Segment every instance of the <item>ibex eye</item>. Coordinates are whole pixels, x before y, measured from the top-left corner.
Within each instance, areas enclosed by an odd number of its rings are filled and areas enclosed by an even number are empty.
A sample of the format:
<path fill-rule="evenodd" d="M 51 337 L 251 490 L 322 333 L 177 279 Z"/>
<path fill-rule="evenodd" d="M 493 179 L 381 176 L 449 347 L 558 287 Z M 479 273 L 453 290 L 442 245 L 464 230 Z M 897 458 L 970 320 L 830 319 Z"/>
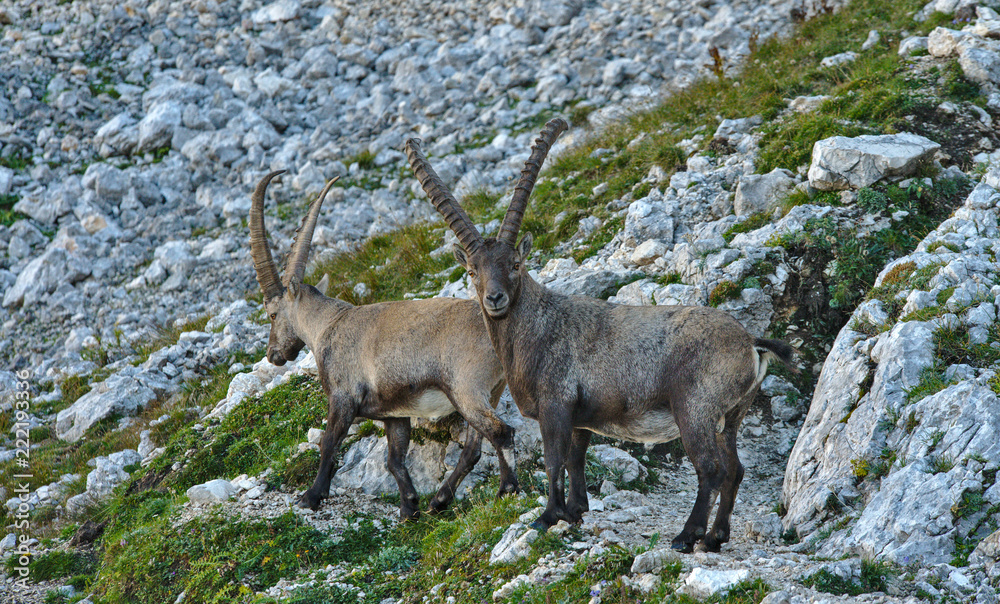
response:
<path fill-rule="evenodd" d="M 518 271 L 520 267 L 520 263 L 514 263 L 513 268 L 514 271 Z"/>
<path fill-rule="evenodd" d="M 470 278 L 475 278 L 476 274 L 474 271 L 468 271 L 468 274 Z"/>
<path fill-rule="evenodd" d="M 271 313 L 270 316 L 271 321 L 274 321 L 276 318 L 276 313 Z"/>

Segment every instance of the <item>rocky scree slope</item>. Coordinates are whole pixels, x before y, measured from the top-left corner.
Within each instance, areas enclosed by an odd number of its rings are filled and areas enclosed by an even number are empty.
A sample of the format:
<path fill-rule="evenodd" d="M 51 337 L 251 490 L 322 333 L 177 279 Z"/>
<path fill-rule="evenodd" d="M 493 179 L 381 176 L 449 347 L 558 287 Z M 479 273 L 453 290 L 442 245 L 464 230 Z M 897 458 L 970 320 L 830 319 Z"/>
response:
<path fill-rule="evenodd" d="M 967 235 L 983 229 L 983 237 L 989 237 L 991 198 L 990 187 L 996 188 L 995 175 L 987 167 L 985 181 L 967 196 L 958 193 L 964 174 L 940 153 L 940 143 L 916 135 L 902 135 L 876 140 L 825 141 L 826 146 L 817 145 L 811 166 L 815 169 L 801 170 L 800 173 L 778 170 L 755 176 L 759 141 L 762 135 L 759 118 L 726 120 L 713 132 L 714 150 L 687 157 L 684 170 L 671 176 L 660 168 L 652 170 L 633 192 L 618 199 L 611 207 L 624 227 L 594 256 L 583 259 L 582 264 L 565 256 L 550 261 L 538 272 L 538 278 L 558 290 L 595 295 L 614 293 L 616 302 L 647 303 L 713 303 L 732 312 L 755 333 L 775 330 L 774 321 L 784 323 L 784 337 L 804 339 L 796 343 L 812 350 L 812 362 L 817 363 L 818 372 L 826 352 L 822 340 L 806 342 L 814 326 L 804 322 L 808 317 L 791 311 L 807 306 L 804 291 L 819 295 L 820 306 L 839 299 L 844 305 L 858 302 L 842 291 L 840 299 L 828 287 L 833 277 L 842 277 L 852 269 L 844 263 L 848 257 L 841 252 L 836 265 L 827 265 L 822 276 L 812 276 L 820 285 L 810 288 L 800 286 L 807 281 L 810 257 L 801 250 L 805 247 L 822 247 L 815 244 L 850 233 L 852 237 L 868 240 L 892 233 L 894 230 L 905 231 L 919 227 L 907 219 L 934 210 L 921 206 L 922 200 L 945 203 L 943 199 L 959 199 L 966 207 L 955 218 L 966 221 L 950 225 L 963 233 L 963 238 L 941 236 L 939 246 L 928 235 L 923 248 L 935 247 L 931 252 L 957 253 L 948 246 L 960 247 L 973 240 Z M 266 328 L 247 319 L 254 312 L 254 304 L 241 301 L 230 303 L 242 294 L 234 294 L 228 300 L 220 295 L 227 305 L 220 313 L 207 304 L 202 319 L 197 325 L 198 330 L 185 332 L 176 337 L 176 342 L 153 351 L 132 354 L 132 346 L 143 339 L 130 330 L 128 319 L 118 321 L 118 334 L 105 328 L 89 332 L 81 328 L 67 339 L 67 353 L 56 362 L 49 362 L 54 391 L 38 400 L 58 406 L 56 402 L 64 399 L 65 378 L 77 370 L 82 376 L 88 371 L 107 378 L 93 385 L 92 389 L 69 407 L 62 409 L 55 419 L 53 429 L 58 437 L 75 441 L 89 431 L 93 435 L 94 426 L 116 426 L 118 416 L 130 415 L 145 405 L 155 411 L 155 405 L 176 393 L 185 381 L 203 374 L 207 368 L 223 360 L 223 371 L 231 370 L 238 375 L 229 384 L 224 396 L 205 401 L 211 403 L 211 408 L 171 409 L 169 402 L 166 407 L 172 411 L 149 423 L 152 431 L 136 439 L 138 451 L 127 449 L 93 459 L 94 470 L 87 475 L 84 486 L 81 474 L 53 478 L 59 479 L 36 490 L 31 497 L 31 506 L 58 512 L 82 513 L 113 493 L 114 486 L 129 479 L 128 470 L 141 461 L 157 467 L 167 466 L 176 471 L 183 471 L 186 463 L 171 455 L 157 462 L 166 442 L 153 442 L 157 428 L 162 425 L 178 426 L 179 419 L 209 413 L 205 420 L 190 429 L 207 439 L 200 442 L 216 442 L 227 417 L 243 399 L 272 392 L 284 385 L 288 389 L 299 382 L 289 381 L 289 374 L 308 373 L 314 365 L 306 354 L 286 373 L 260 362 L 247 374 L 242 363 L 230 366 L 233 353 L 251 347 L 249 344 L 262 342 Z M 765 389 L 766 400 L 747 421 L 742 442 L 751 441 L 745 454 L 754 481 L 746 481 L 741 496 L 743 504 L 752 507 L 745 526 L 738 526 L 732 550 L 720 556 L 700 554 L 688 562 L 685 583 L 698 583 L 691 578 L 712 576 L 712 586 L 706 590 L 693 587 L 691 593 L 705 595 L 728 584 L 722 577 L 749 577 L 751 571 L 785 589 L 785 595 L 772 597 L 773 602 L 779 597 L 808 601 L 823 597 L 801 584 L 800 577 L 813 571 L 829 573 L 848 581 L 858 579 L 865 572 L 860 560 L 856 557 L 832 566 L 810 559 L 806 554 L 816 547 L 851 547 L 856 553 L 871 555 L 874 553 L 905 565 L 909 560 L 891 556 L 898 543 L 886 550 L 885 537 L 866 537 L 867 541 L 849 536 L 855 534 L 848 526 L 857 515 L 861 524 L 868 499 L 838 486 L 835 496 L 847 506 L 855 506 L 855 512 L 848 512 L 839 518 L 823 518 L 810 524 L 812 517 L 808 513 L 802 515 L 796 506 L 797 496 L 804 501 L 818 501 L 810 490 L 803 489 L 803 495 L 789 487 L 782 497 L 789 508 L 784 527 L 776 515 L 769 513 L 779 497 L 780 476 L 759 469 L 760 475 L 754 475 L 752 469 L 766 467 L 768 463 L 781 465 L 792 447 L 804 409 L 804 396 L 809 394 L 809 384 L 794 384 L 780 378 L 770 380 Z M 497 600 L 515 596 L 525 591 L 567 576 L 584 551 L 599 559 L 617 542 L 633 548 L 649 544 L 654 531 L 666 533 L 679 529 L 663 521 L 668 512 L 686 508 L 693 483 L 690 469 L 682 465 L 661 472 L 666 488 L 655 487 L 646 496 L 627 490 L 616 498 L 614 481 L 622 485 L 642 479 L 644 468 L 637 458 L 645 454 L 634 450 L 634 456 L 612 446 L 594 449 L 597 466 L 616 469 L 608 484 L 595 493 L 594 510 L 579 531 L 566 538 L 573 544 L 581 544 L 532 563 L 524 574 L 501 580 L 494 591 Z M 942 509 L 964 503 L 968 511 L 975 507 L 975 493 L 982 493 L 981 499 L 987 501 L 989 473 L 995 474 L 995 450 L 977 444 L 983 440 L 961 441 L 954 455 L 962 455 L 961 462 L 938 473 L 946 476 L 940 480 L 948 494 L 930 517 L 937 522 L 937 531 L 928 535 L 939 546 L 950 539 L 956 553 L 963 547 L 971 549 L 969 544 L 986 544 L 977 556 L 968 556 L 968 562 L 974 562 L 971 572 L 958 570 L 943 563 L 943 559 L 925 559 L 928 564 L 936 564 L 922 569 L 923 575 L 913 575 L 919 587 L 905 586 L 890 589 L 900 595 L 884 596 L 888 601 L 919 589 L 929 593 L 928 586 L 944 596 L 967 597 L 970 593 L 989 602 L 991 570 L 988 540 L 983 538 L 993 511 L 982 505 L 967 518 L 954 514 L 950 526 Z M 145 293 L 151 298 L 164 298 L 162 290 L 180 298 L 197 296 L 183 276 L 200 272 L 192 269 L 202 268 L 207 279 L 216 279 L 217 272 L 211 267 L 238 264 L 248 267 L 242 268 L 247 289 L 249 289 L 249 263 L 240 247 L 234 245 L 217 259 L 203 258 L 204 250 L 195 257 L 200 242 L 219 236 L 216 241 L 232 230 L 225 223 L 231 221 L 230 227 L 235 227 L 245 211 L 230 205 L 229 213 L 224 209 L 228 201 L 214 212 L 215 225 L 201 227 L 204 232 L 199 233 L 199 225 L 185 222 L 192 213 L 179 213 L 175 224 L 191 230 L 195 243 L 179 240 L 155 247 L 152 263 L 142 271 L 137 270 L 121 277 L 121 300 Z M 198 173 L 196 163 L 208 157 L 224 166 L 230 157 L 230 174 L 242 173 L 237 189 L 247 187 L 262 171 L 274 165 L 274 159 L 265 160 L 271 148 L 261 156 L 258 164 L 241 165 L 253 155 L 254 141 L 247 145 L 246 136 L 250 131 L 259 132 L 259 128 L 248 128 L 231 148 L 246 150 L 245 158 L 229 152 L 222 145 L 203 155 L 201 152 L 183 153 L 188 144 L 197 139 L 200 146 L 222 139 L 235 141 L 232 132 L 217 132 L 217 130 L 237 129 L 231 118 L 219 127 L 198 134 L 197 129 L 185 124 L 183 116 L 170 135 L 171 150 L 164 150 L 165 145 L 151 149 L 151 156 L 139 158 L 133 153 L 130 160 L 139 166 L 113 167 L 106 163 L 91 164 L 79 181 L 83 196 L 95 200 L 121 176 L 118 172 L 156 173 L 159 171 Z M 374 197 L 379 191 L 398 192 L 401 206 L 413 211 L 395 223 L 378 226 L 375 220 L 358 232 L 357 238 L 429 215 L 419 200 L 413 199 L 405 191 L 403 174 L 390 167 L 381 172 L 378 169 L 378 155 L 390 147 L 361 149 L 351 163 L 358 186 L 344 190 L 342 199 L 345 208 L 351 207 L 352 194 L 360 198 L 354 205 L 376 204 Z M 234 506 L 242 511 L 262 506 L 279 515 L 287 506 L 287 498 L 281 491 L 273 491 L 281 482 L 269 484 L 267 471 L 204 478 L 225 478 L 192 485 L 186 494 L 190 501 L 189 508 L 197 518 L 202 510 L 195 503 L 226 499 L 232 495 L 239 495 L 239 504 Z M 130 216 L 126 196 L 139 196 L 139 190 L 131 183 L 123 193 L 117 214 L 112 207 L 96 218 L 67 213 L 57 217 L 52 226 L 60 226 L 52 242 L 41 248 L 52 257 L 71 258 L 80 249 L 80 243 L 91 244 L 107 228 L 116 226 L 122 230 L 122 239 L 129 239 L 126 231 L 135 227 L 127 222 L 142 214 L 138 206 L 131 209 L 136 213 Z M 498 133 L 488 145 L 464 150 L 460 156 L 452 155 L 456 167 L 453 178 L 468 171 L 458 169 L 459 161 L 479 161 L 485 166 L 498 161 L 507 166 L 492 168 L 497 177 L 491 184 L 503 184 L 512 172 L 510 165 L 522 161 L 539 115 L 544 117 L 545 104 L 534 114 L 530 114 L 540 104 L 536 100 L 520 99 L 514 107 L 526 107 L 522 134 L 514 131 L 519 128 L 517 120 L 505 139 Z M 368 428 L 359 429 L 357 442 L 344 454 L 344 470 L 337 475 L 341 489 L 337 497 L 347 497 L 346 503 L 357 499 L 351 495 L 356 487 L 374 494 L 394 490 L 382 467 L 371 459 L 381 458 L 379 447 L 385 446 Z M 433 484 L 457 454 L 457 444 L 433 441 L 413 448 L 408 461 L 422 484 Z M 14 314 L 40 310 L 53 305 L 50 302 L 59 298 L 59 293 L 30 288 L 28 279 L 20 280 L 30 262 L 25 263 L 17 278 L 7 282 L 11 285 L 5 290 L 5 301 L 9 294 Z M 674 562 L 663 550 L 654 549 L 631 573 L 624 573 L 635 583 L 634 589 L 673 589 L 663 568 Z M 989 310 L 976 295 L 968 299 L 983 308 L 972 317 L 931 324 L 936 329 L 947 324 L 957 332 L 956 338 L 963 338 L 963 327 L 971 339 L 962 344 L 967 348 L 975 345 L 989 346 Z M 995 112 L 995 89 L 991 89 L 989 81 L 983 82 L 987 111 L 971 103 L 946 105 L 943 103 L 937 109 L 944 114 L 957 116 L 954 119 L 963 120 L 973 132 L 992 119 L 990 111 Z M 501 564 L 532 553 L 530 532 L 515 524 L 491 552 Z M 126 148 L 135 130 L 137 146 L 143 132 L 150 132 L 150 115 L 156 115 L 150 110 L 144 117 L 135 114 L 133 121 L 123 117 L 103 134 L 115 133 L 115 127 L 124 139 Z M 255 15 L 297 15 L 268 25 L 268 16 L 260 27 L 266 32 L 298 28 L 293 23 L 309 22 L 302 18 L 302 12 L 281 12 L 296 8 L 294 3 L 271 6 Z M 519 426 L 519 448 L 523 451 L 538 451 L 537 433 L 528 422 L 520 419 L 507 402 L 508 419 Z M 251 78 L 252 89 L 244 102 L 252 98 L 265 103 L 265 97 L 280 101 L 297 99 L 294 85 L 283 91 L 287 98 L 280 96 L 278 91 L 272 96 L 263 91 L 272 80 Z M 951 287 L 955 287 L 946 300 L 937 305 L 948 304 L 961 285 L 968 290 L 972 285 L 964 285 L 969 270 L 955 273 L 954 284 L 935 289 L 947 281 L 951 273 L 944 277 L 927 276 L 936 280 L 930 291 L 935 291 L 935 300 Z M 207 69 L 203 83 L 196 78 L 185 80 L 172 70 L 171 75 L 180 78 L 156 94 L 182 94 L 181 90 L 194 90 L 210 82 Z M 862 333 L 886 325 L 892 315 L 860 315 L 851 330 L 863 327 Z M 996 141 L 985 134 L 972 151 L 978 152 L 977 161 L 995 165 L 996 158 L 987 152 Z M 588 229 L 597 228 L 582 222 L 577 234 L 554 253 L 570 255 L 580 244 Z M 297 176 L 292 179 L 292 187 L 303 195 L 314 191 L 322 183 L 325 173 L 311 180 L 311 186 Z M 814 538 L 788 548 L 779 544 L 784 529 L 797 529 L 793 535 Z M 989 355 L 977 348 L 975 363 L 982 365 L 978 380 L 988 383 Z M 440 295 L 467 295 L 464 278 L 444 286 Z M 856 483 L 863 462 L 873 464 L 875 457 L 862 455 L 848 460 Z M 328 523 L 346 515 L 353 503 L 320 512 Z M 291 226 L 298 212 L 291 212 L 288 229 L 282 234 L 272 235 L 278 242 L 279 253 L 287 248 Z M 692 152 L 700 148 L 707 137 L 696 134 L 678 146 Z M 608 97 L 602 100 L 605 103 L 618 101 L 619 108 L 627 95 L 614 99 L 615 93 L 621 92 L 621 82 L 607 85 Z M 455 129 L 449 132 L 422 132 L 430 141 L 446 140 L 452 133 L 462 147 L 460 136 Z M 19 211 L 38 213 L 51 206 L 28 198 Z M 844 459 L 832 458 L 818 462 L 834 468 L 833 475 L 838 479 L 844 472 Z M 776 207 L 774 202 L 790 193 L 799 202 L 808 200 L 816 203 Z M 303 587 L 296 580 L 274 585 L 275 595 Z M 297 6 L 307 14 L 314 8 L 312 24 L 318 27 L 333 20 L 314 18 L 323 7 Z M 506 148 L 498 159 L 473 159 L 477 149 L 493 154 L 496 148 Z M 893 437 L 893 446 L 904 444 L 912 450 L 920 441 L 897 435 Z M 156 78 L 141 98 L 132 102 L 146 104 L 146 95 L 150 95 L 150 109 L 158 96 L 149 94 L 157 89 Z M 204 200 L 204 182 L 195 187 L 192 179 L 187 193 Z M 859 153 L 866 161 L 838 167 L 838 157 L 857 157 Z M 470 483 L 489 475 L 489 454 Z M 348 574 L 329 573 L 322 581 L 344 584 Z M 295 448 L 303 460 L 309 460 L 312 448 L 307 442 Z M 522 522 L 530 521 L 532 501 L 524 498 L 519 504 L 526 515 Z M 819 103 L 803 98 L 791 104 L 807 110 L 810 106 L 815 110 Z M 928 411 L 928 426 L 937 426 L 943 433 L 946 420 L 933 419 L 933 412 Z M 285 74 L 289 59 L 277 77 L 295 81 L 295 77 L 302 78 L 302 72 L 294 77 L 294 69 Z M 849 190 L 845 193 L 832 195 L 819 192 L 831 188 L 843 187 L 846 182 Z M 110 143 L 98 149 L 110 157 L 121 152 Z M 816 395 L 816 402 L 826 396 L 822 376 L 828 375 L 824 368 Z M 949 167 L 936 172 L 929 168 L 935 156 Z M 277 62 L 279 53 L 264 51 L 261 67 L 268 65 L 268 58 Z M 243 98 L 234 91 L 247 81 L 233 77 L 231 89 L 235 98 Z M 192 102 L 198 109 L 210 106 L 207 95 Z M 168 69 L 182 69 L 177 62 L 184 64 L 189 59 L 173 57 L 173 68 L 168 61 Z M 594 150 L 597 159 L 624 151 Z M 193 215 L 210 213 L 211 204 L 199 205 Z M 900 415 L 896 424 L 902 422 L 900 430 L 908 434 L 909 416 L 904 420 Z M 54 418 L 37 417 L 34 422 L 42 428 Z M 464 185 L 469 192 L 482 188 L 482 181 Z M 990 14 L 985 12 L 975 25 L 986 27 Z M 370 191 L 374 176 L 387 186 Z M 86 284 L 97 281 L 93 271 L 78 283 Z M 293 139 L 298 132 L 289 123 L 284 132 Z M 212 22 L 213 17 L 198 18 L 196 28 Z M 822 505 L 834 508 L 841 504 L 829 503 L 829 496 L 821 497 Z M 736 575 L 711 575 L 713 570 L 735 571 Z M 910 552 L 922 544 L 918 534 L 909 547 Z M 108 358 L 94 357 L 89 351 L 102 349 Z M 953 310 L 956 317 L 965 298 L 959 297 Z M 878 306 L 874 302 L 866 302 L 857 313 Z M 912 470 L 898 472 L 908 480 L 914 480 Z M 338 221 L 340 212 L 330 212 L 327 221 Z M 92 234 L 87 227 L 100 226 L 102 220 L 110 226 L 97 229 Z M 33 178 L 33 172 L 43 172 L 37 165 L 25 170 Z M 168 205 L 164 199 L 150 205 L 149 209 Z M 924 457 L 933 447 L 910 454 Z M 954 379 L 957 370 L 943 376 L 942 381 Z M 234 191 L 231 201 L 241 203 L 243 198 Z M 32 224 L 40 219 L 33 217 L 16 223 Z M 872 170 L 855 170 L 856 165 L 873 166 Z M 876 346 L 872 342 L 871 359 L 876 362 Z M 892 418 L 895 411 L 874 411 Z M 930 314 L 928 303 L 916 309 Z M 763 549 L 755 549 L 752 540 L 760 540 Z M 840 485 L 825 478 L 822 486 Z M 47 261 L 36 264 L 36 271 L 50 264 Z M 172 146 L 180 131 L 179 150 Z M 885 179 L 905 178 L 890 185 Z M 817 411 L 817 402 L 810 411 L 810 419 Z M 101 174 L 110 175 L 100 187 Z M 923 460 L 927 467 L 932 467 L 933 459 Z M 214 250 L 226 248 L 221 244 L 208 248 Z M 886 276 L 881 277 L 879 285 L 886 286 Z M 935 446 L 941 445 L 947 434 L 941 436 Z M 622 288 L 621 283 L 641 277 Z M 89 269 L 77 262 L 78 271 Z M 527 90 L 541 88 L 541 81 Z M 886 405 L 868 398 L 872 405 Z M 857 490 L 871 490 L 870 483 Z M 76 295 L 63 287 L 63 294 Z M 99 334 L 101 347 L 94 347 Z M 554 101 L 546 106 L 564 106 Z M 182 192 L 175 200 L 177 203 L 185 196 Z M 221 292 L 225 286 L 212 283 Z M 563 183 L 553 181 L 550 186 L 561 186 Z M 493 115 L 493 123 L 504 118 Z M 30 331 L 32 323 L 28 319 L 26 330 Z M 807 450 L 804 455 L 816 454 L 814 450 Z M 974 327 L 987 330 L 985 336 Z M 370 74 L 359 79 L 358 87 Z M 895 277 L 907 272 L 900 268 Z M 497 137 L 507 146 L 497 145 Z M 971 246 L 979 250 L 985 243 Z M 791 298 L 793 303 L 783 302 L 783 298 Z M 591 113 L 598 120 L 602 113 Z M 982 420 L 989 427 L 989 416 Z M 127 429 L 128 419 L 120 424 Z M 13 182 L 24 175 L 15 174 Z M 481 170 L 478 179 L 489 170 Z M 71 228 L 75 220 L 80 228 Z M 987 252 L 984 261 L 992 261 Z M 164 159 L 156 164 L 158 154 Z M 989 47 L 988 37 L 982 46 Z M 890 305 L 895 297 L 882 304 Z M 817 522 L 830 521 L 821 527 Z M 521 111 L 521 109 L 502 109 L 506 111 Z M 181 318 L 182 324 L 192 317 Z M 248 25 L 248 31 L 253 31 L 254 25 Z M 835 351 L 837 339 L 830 348 Z M 122 360 L 111 360 L 121 354 Z M 879 378 L 873 378 L 869 389 Z M 45 165 L 50 171 L 59 169 Z M 483 224 L 488 232 L 491 224 Z M 344 166 L 345 171 L 351 173 L 351 168 Z M 836 354 L 827 363 L 838 359 Z M 916 59 L 920 63 L 932 60 Z M 17 322 L 7 322 L 13 328 Z M 151 418 L 139 418 L 142 423 Z M 933 467 L 943 469 L 948 464 Z M 163 15 L 167 20 L 173 13 Z M 78 346 L 74 352 L 69 345 Z M 8 157 L 16 157 L 13 150 Z M 143 241 L 139 245 L 152 246 Z M 894 470 L 887 470 L 890 478 Z M 888 489 L 884 497 L 891 497 Z M 322 162 L 315 157 L 317 166 Z M 781 219 L 769 224 L 773 218 Z M 206 53 L 204 56 L 211 58 L 213 55 Z"/>

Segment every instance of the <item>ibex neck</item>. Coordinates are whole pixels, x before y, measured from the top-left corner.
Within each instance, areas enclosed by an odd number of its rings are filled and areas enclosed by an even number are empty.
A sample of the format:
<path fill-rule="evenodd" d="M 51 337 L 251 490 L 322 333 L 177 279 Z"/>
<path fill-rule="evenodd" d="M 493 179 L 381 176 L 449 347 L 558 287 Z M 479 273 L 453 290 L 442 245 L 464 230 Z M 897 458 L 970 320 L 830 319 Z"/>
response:
<path fill-rule="evenodd" d="M 353 308 L 351 304 L 338 299 L 326 297 L 312 288 L 308 288 L 303 291 L 295 308 L 295 321 L 296 333 L 313 353 L 317 355 L 317 347 L 323 335 L 333 323 L 340 319 L 348 309 Z"/>
<path fill-rule="evenodd" d="M 506 372 L 514 371 L 515 350 L 534 350 L 532 343 L 544 336 L 543 300 L 549 293 L 545 287 L 526 275 L 522 282 L 520 295 L 506 316 L 500 320 L 494 320 L 487 317 L 486 322 L 492 343 Z"/>

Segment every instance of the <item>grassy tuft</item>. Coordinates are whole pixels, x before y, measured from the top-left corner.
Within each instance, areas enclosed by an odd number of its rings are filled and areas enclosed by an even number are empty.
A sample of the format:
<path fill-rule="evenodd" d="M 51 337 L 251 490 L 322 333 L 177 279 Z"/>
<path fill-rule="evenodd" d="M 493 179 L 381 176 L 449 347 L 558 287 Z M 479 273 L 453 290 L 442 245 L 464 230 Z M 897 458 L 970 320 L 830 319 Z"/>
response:
<path fill-rule="evenodd" d="M 324 274 L 329 275 L 330 283 L 328 294 L 354 304 L 361 304 L 402 299 L 405 292 L 432 291 L 436 293 L 445 282 L 444 278 L 438 279 L 435 275 L 455 265 L 451 253 L 444 254 L 437 258 L 432 258 L 429 253 L 442 244 L 441 229 L 426 225 L 416 225 L 403 228 L 390 234 L 381 234 L 366 240 L 356 249 L 350 252 L 336 255 L 330 260 L 319 262 L 309 279 L 310 283 L 318 282 Z M 366 283 L 371 293 L 362 300 L 353 292 L 356 283 Z"/>
<path fill-rule="evenodd" d="M 885 592 L 888 584 L 898 575 L 898 570 L 888 563 L 871 561 L 862 561 L 860 576 L 858 581 L 844 579 L 825 569 L 819 571 L 805 578 L 802 583 L 807 586 L 823 592 L 840 595 L 858 596 L 865 593 Z"/>
<path fill-rule="evenodd" d="M 710 306 L 716 307 L 726 302 L 740 297 L 742 290 L 741 286 L 730 281 L 725 280 L 721 282 L 710 292 L 708 302 Z"/>
<path fill-rule="evenodd" d="M 17 221 L 28 217 L 23 214 L 13 210 L 13 206 L 19 201 L 19 197 L 14 194 L 4 194 L 0 196 L 0 225 L 9 227 Z"/>
<path fill-rule="evenodd" d="M 305 442 L 309 428 L 318 427 L 326 414 L 327 402 L 319 383 L 306 376 L 298 375 L 256 399 L 248 399 L 236 406 L 210 434 L 190 428 L 183 430 L 167 445 L 166 452 L 150 465 L 147 473 L 167 470 L 175 460 L 188 458 L 185 466 L 165 479 L 164 484 L 179 493 L 193 485 L 218 477 L 234 477 L 240 474 L 257 474 L 279 462 L 289 478 L 298 482 L 310 471 L 304 466 L 312 456 L 304 456 L 300 461 L 286 462 L 300 442 Z"/>
<path fill-rule="evenodd" d="M 77 575 L 92 575 L 96 570 L 94 558 L 74 551 L 52 550 L 32 560 L 29 564 L 29 579 L 35 583 L 54 580 Z M 9 574 L 14 567 L 19 565 L 19 557 L 11 556 L 4 562 Z"/>

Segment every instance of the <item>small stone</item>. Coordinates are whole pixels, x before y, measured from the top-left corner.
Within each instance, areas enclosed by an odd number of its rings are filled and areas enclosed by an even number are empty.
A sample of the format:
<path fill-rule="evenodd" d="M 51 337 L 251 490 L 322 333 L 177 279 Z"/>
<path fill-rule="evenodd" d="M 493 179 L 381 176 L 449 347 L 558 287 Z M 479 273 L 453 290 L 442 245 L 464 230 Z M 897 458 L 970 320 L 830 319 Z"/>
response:
<path fill-rule="evenodd" d="M 679 554 L 671 549 L 655 549 L 637 555 L 634 559 L 630 572 L 634 574 L 641 573 L 658 573 L 665 566 L 680 559 Z"/>
<path fill-rule="evenodd" d="M 849 63 L 855 61 L 857 58 L 857 54 L 851 50 L 847 52 L 841 53 L 823 58 L 820 63 L 822 67 L 833 67 Z"/>
<path fill-rule="evenodd" d="M 706 598 L 727 589 L 740 582 L 748 579 L 750 575 L 749 570 L 745 569 L 733 570 L 712 570 L 701 567 L 695 567 L 685 579 L 682 589 L 686 594 L 700 598 Z"/>
<path fill-rule="evenodd" d="M 215 479 L 203 484 L 195 485 L 191 487 L 186 491 L 186 495 L 192 503 L 200 504 L 215 503 L 221 502 L 227 500 L 237 492 L 236 486 L 224 479 Z"/>
<path fill-rule="evenodd" d="M 881 38 L 879 32 L 876 30 L 871 30 L 868 35 L 865 41 L 862 45 L 862 51 L 866 51 L 871 49 L 877 44 L 878 44 Z"/>
<path fill-rule="evenodd" d="M 898 52 L 899 57 L 907 57 L 918 52 L 923 51 L 928 49 L 928 37 L 922 36 L 910 36 L 900 42 Z"/>
<path fill-rule="evenodd" d="M 490 564 L 510 564 L 527 556 L 530 552 L 530 545 L 538 538 L 538 531 L 534 529 L 527 529 L 522 523 L 516 523 L 508 527 L 501 539 L 490 553 Z"/>
<path fill-rule="evenodd" d="M 659 240 L 651 239 L 642 243 L 636 248 L 631 257 L 632 263 L 640 266 L 644 266 L 652 263 L 657 259 L 665 255 L 668 249 L 667 244 Z"/>

